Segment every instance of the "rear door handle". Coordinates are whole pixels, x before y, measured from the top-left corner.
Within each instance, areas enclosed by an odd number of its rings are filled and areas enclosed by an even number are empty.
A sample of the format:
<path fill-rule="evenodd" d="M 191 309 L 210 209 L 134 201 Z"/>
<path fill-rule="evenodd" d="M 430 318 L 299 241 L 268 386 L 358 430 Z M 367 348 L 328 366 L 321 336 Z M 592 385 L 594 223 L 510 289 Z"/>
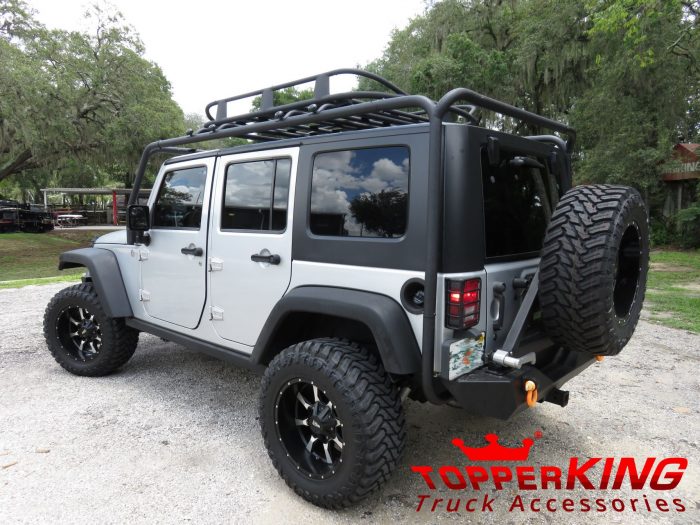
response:
<path fill-rule="evenodd" d="M 251 254 L 251 260 L 255 262 L 261 262 L 276 265 L 280 264 L 281 260 L 280 256 L 276 254 L 262 255 L 264 254 Z"/>
<path fill-rule="evenodd" d="M 190 244 L 189 246 L 181 248 L 181 253 L 186 255 L 201 256 L 202 256 L 204 252 L 202 248 L 201 247 L 197 247 L 193 244 Z"/>
<path fill-rule="evenodd" d="M 503 326 L 505 310 L 505 298 L 506 285 L 505 283 L 496 281 L 493 285 L 493 291 L 494 307 L 491 313 L 493 319 L 493 323 L 492 325 L 494 330 L 500 330 Z"/>

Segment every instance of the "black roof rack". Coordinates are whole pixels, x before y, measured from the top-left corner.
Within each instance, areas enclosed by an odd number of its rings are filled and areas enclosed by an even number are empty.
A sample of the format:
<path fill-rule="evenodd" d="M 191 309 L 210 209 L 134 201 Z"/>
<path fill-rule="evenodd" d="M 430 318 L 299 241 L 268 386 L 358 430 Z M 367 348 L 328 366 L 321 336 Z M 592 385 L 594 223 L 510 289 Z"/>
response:
<path fill-rule="evenodd" d="M 339 69 L 230 97 L 213 101 L 206 106 L 205 112 L 209 122 L 191 135 L 203 135 L 236 128 L 244 129 L 252 124 L 267 122 L 278 122 L 278 127 L 261 132 L 243 133 L 237 136 L 256 141 L 265 141 L 350 131 L 429 122 L 425 109 L 411 105 L 409 100 L 406 106 L 392 109 L 379 109 L 375 111 L 340 117 L 323 118 L 328 110 L 362 104 L 367 102 L 408 96 L 405 92 L 387 80 L 375 74 L 357 69 Z M 383 91 L 356 91 L 337 93 L 330 93 L 330 78 L 343 75 L 353 75 L 375 81 Z M 296 88 L 313 82 L 313 98 L 277 106 L 273 105 L 275 92 L 290 88 Z M 228 116 L 228 104 L 259 96 L 260 109 L 234 116 Z M 455 115 L 473 123 L 479 123 L 473 113 L 477 109 L 472 106 L 456 106 L 450 109 Z M 313 123 L 290 124 L 288 118 L 301 115 L 318 115 Z"/>

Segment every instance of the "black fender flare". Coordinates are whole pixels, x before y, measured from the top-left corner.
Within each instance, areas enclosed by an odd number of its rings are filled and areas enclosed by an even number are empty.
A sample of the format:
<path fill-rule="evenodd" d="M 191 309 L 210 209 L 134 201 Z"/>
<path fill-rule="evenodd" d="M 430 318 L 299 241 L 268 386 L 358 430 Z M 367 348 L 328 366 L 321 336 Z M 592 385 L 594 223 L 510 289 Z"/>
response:
<path fill-rule="evenodd" d="M 342 288 L 318 286 L 302 286 L 291 290 L 275 306 L 269 316 L 256 342 L 251 358 L 256 363 L 266 363 L 271 358 L 270 353 L 276 350 L 270 346 L 276 331 L 283 323 L 288 315 L 299 312 L 324 314 L 361 322 L 369 328 L 373 336 L 385 369 L 389 373 L 400 375 L 412 375 L 420 372 L 421 354 L 412 328 L 405 312 L 398 302 L 387 296 L 375 293 Z"/>
<path fill-rule="evenodd" d="M 93 284 L 107 315 L 113 318 L 132 317 L 133 314 L 124 285 L 118 262 L 114 253 L 108 250 L 97 248 L 83 248 L 62 253 L 59 257 L 58 269 L 62 270 L 68 268 L 87 267 Z"/>

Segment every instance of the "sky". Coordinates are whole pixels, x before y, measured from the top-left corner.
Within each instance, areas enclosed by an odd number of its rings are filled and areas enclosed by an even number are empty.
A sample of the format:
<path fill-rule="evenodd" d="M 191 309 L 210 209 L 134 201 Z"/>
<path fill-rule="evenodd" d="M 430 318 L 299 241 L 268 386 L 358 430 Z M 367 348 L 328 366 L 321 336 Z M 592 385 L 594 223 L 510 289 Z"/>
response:
<path fill-rule="evenodd" d="M 203 113 L 207 102 L 334 69 L 362 65 L 380 56 L 394 28 L 403 28 L 410 19 L 423 12 L 425 0 L 194 0 L 110 0 L 111 4 L 116 7 L 139 34 L 145 46 L 145 57 L 159 64 L 172 85 L 174 98 L 186 113 Z M 47 27 L 71 30 L 89 30 L 83 14 L 90 3 L 82 0 L 26 0 L 37 12 L 36 17 Z M 355 77 L 347 77 L 331 83 L 331 91 L 348 90 L 354 85 Z"/>

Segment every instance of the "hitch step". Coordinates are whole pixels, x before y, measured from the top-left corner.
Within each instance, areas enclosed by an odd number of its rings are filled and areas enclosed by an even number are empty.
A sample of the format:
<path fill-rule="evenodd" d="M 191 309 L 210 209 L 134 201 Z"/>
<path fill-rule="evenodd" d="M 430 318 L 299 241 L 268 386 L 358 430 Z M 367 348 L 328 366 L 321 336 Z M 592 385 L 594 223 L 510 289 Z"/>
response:
<path fill-rule="evenodd" d="M 569 399 L 569 391 L 561 390 L 557 388 L 553 388 L 546 396 L 545 401 L 558 405 L 562 407 L 566 407 L 568 403 Z"/>

